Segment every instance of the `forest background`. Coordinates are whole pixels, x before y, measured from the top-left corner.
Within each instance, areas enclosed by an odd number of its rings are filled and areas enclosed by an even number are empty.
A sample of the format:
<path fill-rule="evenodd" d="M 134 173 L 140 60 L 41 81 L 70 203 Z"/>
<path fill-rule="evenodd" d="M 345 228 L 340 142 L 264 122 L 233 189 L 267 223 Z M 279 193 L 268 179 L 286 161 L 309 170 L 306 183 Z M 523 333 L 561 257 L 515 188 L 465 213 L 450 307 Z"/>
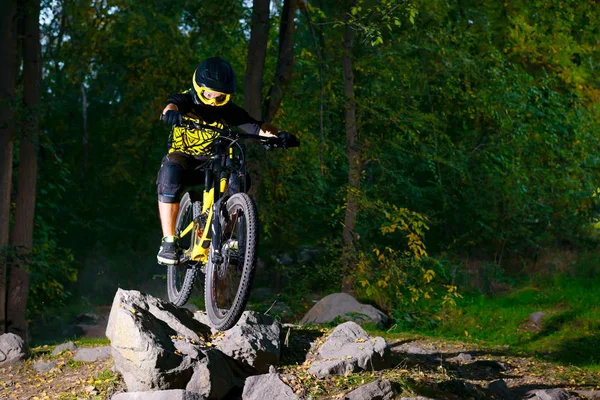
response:
<path fill-rule="evenodd" d="M 219 56 L 231 61 L 238 75 L 238 92 L 234 99 L 256 118 L 267 120 L 301 138 L 302 147 L 286 151 L 251 150 L 250 166 L 261 225 L 261 269 L 255 286 L 268 286 L 298 314 L 310 305 L 311 296 L 346 290 L 388 312 L 399 329 L 423 329 L 450 322 L 472 294 L 505 295 L 536 284 L 551 285 L 554 292 L 579 281 L 591 286 L 598 281 L 597 231 L 600 139 L 600 5 L 595 1 L 522 1 L 488 2 L 467 0 L 399 1 L 388 0 L 330 1 L 128 1 L 27 0 L 6 2 L 1 19 L 0 114 L 0 319 L 3 330 L 24 333 L 30 320 L 32 333 L 73 306 L 109 304 L 117 287 L 143 288 L 148 282 L 163 286 L 164 270 L 154 262 L 161 236 L 156 203 L 156 175 L 170 129 L 158 119 L 169 95 L 190 87 L 193 70 L 204 57 Z"/>

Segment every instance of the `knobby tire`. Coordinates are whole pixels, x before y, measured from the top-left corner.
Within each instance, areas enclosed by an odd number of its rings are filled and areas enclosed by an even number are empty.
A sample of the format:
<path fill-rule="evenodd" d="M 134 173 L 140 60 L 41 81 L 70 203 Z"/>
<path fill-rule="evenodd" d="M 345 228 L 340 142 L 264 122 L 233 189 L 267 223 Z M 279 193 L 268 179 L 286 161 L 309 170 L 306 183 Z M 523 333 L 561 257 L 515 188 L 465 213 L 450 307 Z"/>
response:
<path fill-rule="evenodd" d="M 221 252 L 225 257 L 223 263 L 215 263 L 212 259 L 212 250 L 207 265 L 205 284 L 205 301 L 207 314 L 213 327 L 218 330 L 224 331 L 230 329 L 236 324 L 244 310 L 248 300 L 257 262 L 258 226 L 256 208 L 251 198 L 245 193 L 236 193 L 230 197 L 224 205 L 226 218 L 219 218 L 221 225 Z M 235 295 L 231 304 L 228 308 L 219 303 L 221 298 L 233 298 L 226 292 L 235 290 Z M 239 276 L 240 280 L 235 289 L 235 284 L 228 285 L 227 279 L 234 275 Z M 232 242 L 236 242 L 238 247 L 236 252 L 228 249 Z"/>
<path fill-rule="evenodd" d="M 180 307 L 186 304 L 191 295 L 198 271 L 198 266 L 186 263 L 181 263 L 177 265 L 169 265 L 167 268 L 167 285 L 169 301 L 176 306 Z M 193 219 L 193 205 L 189 193 L 186 193 L 181 200 L 179 210 L 176 221 L 176 235 L 178 236 Z M 191 237 L 195 230 L 191 230 L 186 236 L 186 238 L 179 238 L 184 251 L 191 246 Z"/>

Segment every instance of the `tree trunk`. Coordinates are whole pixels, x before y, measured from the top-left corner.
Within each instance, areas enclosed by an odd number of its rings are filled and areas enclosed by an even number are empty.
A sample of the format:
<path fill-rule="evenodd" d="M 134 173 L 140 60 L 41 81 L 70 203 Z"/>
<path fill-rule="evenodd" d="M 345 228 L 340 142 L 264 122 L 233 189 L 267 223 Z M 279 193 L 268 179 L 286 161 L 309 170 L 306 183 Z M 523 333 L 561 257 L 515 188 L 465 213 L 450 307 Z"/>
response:
<path fill-rule="evenodd" d="M 262 103 L 261 99 L 262 95 L 262 83 L 268 39 L 269 29 L 270 0 L 254 0 L 253 5 L 253 10 L 251 22 L 251 34 L 249 44 L 244 89 L 244 108 L 248 111 L 251 116 L 257 120 L 262 120 Z"/>
<path fill-rule="evenodd" d="M 83 130 L 82 143 L 82 153 L 83 151 L 82 160 L 82 185 L 85 185 L 85 177 L 88 164 L 88 153 L 89 149 L 88 142 L 89 141 L 88 137 L 87 114 L 87 98 L 84 84 L 82 82 L 80 86 L 82 101 L 82 126 Z"/>
<path fill-rule="evenodd" d="M 345 28 L 343 44 L 344 55 L 343 60 L 344 93 L 346 98 L 345 105 L 345 123 L 346 129 L 347 151 L 349 167 L 347 199 L 343 230 L 343 242 L 344 246 L 343 261 L 346 272 L 342 284 L 342 290 L 345 292 L 352 292 L 353 288 L 353 283 L 351 275 L 355 268 L 357 262 L 356 258 L 355 237 L 355 229 L 357 216 L 359 207 L 358 198 L 360 187 L 361 165 L 358 138 L 354 84 L 352 52 L 355 34 L 354 30 L 347 24 Z"/>
<path fill-rule="evenodd" d="M 23 138 L 20 145 L 18 184 L 18 192 L 16 202 L 15 221 L 10 243 L 16 251 L 11 266 L 9 285 L 9 294 L 7 304 L 7 331 L 17 334 L 27 340 L 27 327 L 26 310 L 29 288 L 29 274 L 28 269 L 30 265 L 33 242 L 33 233 L 38 163 L 37 159 L 38 149 L 41 70 L 41 52 L 39 22 L 40 4 L 39 0 L 30 0 L 25 3 L 23 55 L 23 100 L 25 113 L 23 124 Z"/>
<path fill-rule="evenodd" d="M 14 108 L 15 94 L 15 84 L 17 69 L 17 22 L 16 18 L 17 10 L 17 1 L 3 1 L 0 16 L 0 74 L 0 335 L 6 331 L 6 285 L 7 281 L 6 256 L 5 250 L 8 244 L 9 234 L 10 200 L 11 193 L 13 150 L 15 122 Z"/>
<path fill-rule="evenodd" d="M 286 87 L 291 79 L 294 65 L 294 55 L 293 51 L 295 27 L 294 21 L 294 17 L 297 7 L 297 0 L 284 0 L 283 10 L 282 11 L 279 35 L 279 52 L 278 61 L 273 83 L 270 89 L 269 94 L 266 100 L 265 121 L 270 122 L 274 119 L 275 115 L 281 104 Z"/>

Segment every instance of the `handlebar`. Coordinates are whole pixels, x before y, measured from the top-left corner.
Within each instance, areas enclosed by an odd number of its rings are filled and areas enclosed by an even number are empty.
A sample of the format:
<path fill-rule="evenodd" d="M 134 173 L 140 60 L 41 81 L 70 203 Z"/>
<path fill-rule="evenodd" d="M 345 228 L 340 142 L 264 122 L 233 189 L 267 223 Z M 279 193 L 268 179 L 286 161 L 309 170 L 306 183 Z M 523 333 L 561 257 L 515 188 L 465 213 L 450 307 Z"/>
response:
<path fill-rule="evenodd" d="M 280 148 L 287 149 L 293 147 L 298 147 L 300 143 L 296 137 L 285 132 L 281 131 L 277 137 L 271 137 L 245 133 L 237 130 L 227 129 L 204 124 L 200 124 L 187 119 L 180 125 L 187 126 L 194 129 L 206 129 L 211 130 L 220 134 L 220 136 L 236 141 L 242 139 L 259 140 L 268 151 L 275 148 Z"/>

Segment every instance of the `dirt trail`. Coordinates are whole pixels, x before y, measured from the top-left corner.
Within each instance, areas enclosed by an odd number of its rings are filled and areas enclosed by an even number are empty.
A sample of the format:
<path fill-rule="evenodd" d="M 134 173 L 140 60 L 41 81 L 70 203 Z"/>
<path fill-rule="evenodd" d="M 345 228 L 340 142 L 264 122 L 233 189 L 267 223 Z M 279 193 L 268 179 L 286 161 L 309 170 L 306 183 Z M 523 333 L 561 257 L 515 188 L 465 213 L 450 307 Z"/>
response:
<path fill-rule="evenodd" d="M 573 366 L 563 366 L 511 354 L 508 348 L 482 348 L 470 344 L 420 338 L 387 340 L 395 359 L 394 367 L 386 370 L 317 379 L 307 374 L 304 359 L 311 343 L 326 333 L 322 330 L 298 329 L 290 331 L 288 347 L 282 347 L 282 358 L 278 371 L 296 375 L 305 395 L 315 399 L 334 399 L 363 384 L 378 379 L 388 379 L 398 384 L 404 396 L 426 396 L 438 399 L 513 399 L 522 399 L 530 390 L 560 388 L 579 393 L 582 399 L 600 399 L 600 374 Z M 47 399 L 73 400 L 78 399 L 108 400 L 112 394 L 126 389 L 118 373 L 113 371 L 112 359 L 88 363 L 72 361 L 74 353 L 67 351 L 58 356 L 50 356 L 54 346 L 43 346 L 32 349 L 31 356 L 25 363 L 0 370 L 0 399 L 38 400 Z M 81 318 L 87 322 L 81 324 L 87 338 L 104 338 L 109 309 L 105 310 L 93 318 Z M 38 372 L 32 367 L 40 361 L 57 363 L 49 372 Z"/>

